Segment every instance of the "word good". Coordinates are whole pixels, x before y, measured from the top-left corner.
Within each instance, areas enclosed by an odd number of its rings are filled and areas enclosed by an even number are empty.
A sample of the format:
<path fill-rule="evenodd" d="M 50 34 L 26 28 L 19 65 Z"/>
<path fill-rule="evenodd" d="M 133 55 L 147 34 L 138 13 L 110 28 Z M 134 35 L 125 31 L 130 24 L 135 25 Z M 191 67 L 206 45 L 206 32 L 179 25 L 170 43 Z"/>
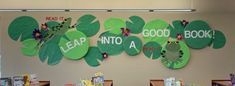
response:
<path fill-rule="evenodd" d="M 170 30 L 166 29 L 144 29 L 142 33 L 144 37 L 169 37 L 170 35 Z"/>

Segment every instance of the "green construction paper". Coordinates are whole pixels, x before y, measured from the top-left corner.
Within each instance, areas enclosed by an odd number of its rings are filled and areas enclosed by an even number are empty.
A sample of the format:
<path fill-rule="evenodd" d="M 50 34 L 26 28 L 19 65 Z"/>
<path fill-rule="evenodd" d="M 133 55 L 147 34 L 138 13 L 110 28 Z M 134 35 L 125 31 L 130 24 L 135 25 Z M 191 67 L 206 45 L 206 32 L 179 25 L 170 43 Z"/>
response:
<path fill-rule="evenodd" d="M 100 23 L 97 19 L 96 21 L 96 17 L 92 15 L 87 14 L 89 15 L 84 15 L 77 20 L 76 30 L 77 28 L 77 30 L 82 32 L 88 37 L 94 36 L 99 31 L 100 27 Z"/>
<path fill-rule="evenodd" d="M 215 31 L 214 34 L 213 44 L 213 48 L 216 49 L 223 48 L 225 46 L 226 42 L 226 38 L 224 34 L 223 33 L 223 32 L 217 30 L 213 30 Z"/>
<path fill-rule="evenodd" d="M 96 67 L 100 65 L 99 61 L 97 60 L 103 61 L 103 56 L 98 47 L 90 47 L 88 52 L 84 57 L 85 60 L 88 65 L 92 67 Z"/>
<path fill-rule="evenodd" d="M 185 31 L 196 31 L 198 32 L 200 30 L 207 31 L 211 31 L 210 34 L 211 38 L 207 37 L 201 38 L 196 37 L 198 38 L 191 38 L 193 37 L 188 38 L 184 37 L 184 39 L 186 43 L 190 48 L 197 49 L 201 49 L 206 47 L 211 44 L 212 40 L 212 31 L 209 25 L 207 25 L 209 24 L 201 20 L 198 20 L 190 22 L 185 28 Z"/>
<path fill-rule="evenodd" d="M 57 26 L 61 23 L 54 21 L 50 21 L 46 22 L 47 25 L 49 30 L 52 30 L 52 28 Z"/>
<path fill-rule="evenodd" d="M 121 28 L 126 28 L 126 25 L 124 20 L 119 18 L 111 18 L 107 19 L 104 23 L 104 26 L 106 30 L 107 30 L 111 33 L 116 34 L 121 34 L 122 33 Z"/>
<path fill-rule="evenodd" d="M 66 18 L 63 22 L 60 23 L 56 26 L 53 28 L 52 26 L 52 33 L 56 35 L 64 35 L 69 29 L 73 29 L 71 26 L 72 18 L 68 17 L 70 18 Z"/>
<path fill-rule="evenodd" d="M 118 34 L 114 34 L 108 31 L 103 33 L 99 36 L 99 40 L 97 42 L 98 47 L 102 53 L 107 53 L 109 55 L 117 55 L 123 52 L 123 49 L 124 51 L 122 44 L 123 46 L 123 38 L 121 34 L 117 35 Z M 120 39 L 119 39 L 120 37 L 122 41 L 121 42 L 120 44 Z M 112 38 L 114 38 L 114 41 L 113 43 Z M 115 41 L 115 40 L 117 40 L 117 44 Z M 102 38 L 104 39 L 106 40 L 102 40 Z"/>
<path fill-rule="evenodd" d="M 89 46 L 89 42 L 86 35 L 79 31 L 75 31 L 77 30 L 73 31 L 70 31 L 66 32 L 64 36 L 61 39 L 59 43 L 59 44 L 61 51 L 66 58 L 73 60 L 81 59 L 84 55 L 85 56 L 88 51 Z"/>
<path fill-rule="evenodd" d="M 158 59 L 160 56 L 162 48 L 162 46 L 156 42 L 146 42 L 148 43 L 144 44 L 143 51 L 144 55 L 149 58 L 152 59 Z"/>
<path fill-rule="evenodd" d="M 183 41 L 179 41 L 179 44 L 181 48 L 179 48 L 181 49 L 177 51 L 167 51 L 166 47 L 165 49 L 164 47 L 162 51 L 165 51 L 165 53 L 162 52 L 165 57 L 162 56 L 161 59 L 161 63 L 168 68 L 173 69 L 173 70 L 180 69 L 186 66 L 188 63 L 190 59 L 190 52 L 188 47 Z M 182 51 L 184 53 L 182 54 L 180 53 L 180 50 Z M 180 58 L 179 56 L 181 55 L 182 57 Z"/>
<path fill-rule="evenodd" d="M 170 35 L 171 38 L 177 38 L 177 34 L 181 34 L 184 35 L 184 26 L 182 25 L 180 20 L 176 20 L 171 23 L 174 25 L 170 25 L 167 27 L 170 31 L 171 32 Z"/>
<path fill-rule="evenodd" d="M 47 64 L 50 65 L 55 65 L 59 63 L 60 63 L 61 59 L 62 61 L 63 55 L 58 44 L 59 44 L 59 43 L 61 36 L 55 36 L 50 40 L 49 40 L 42 45 L 39 51 L 39 57 L 41 62 L 45 62 L 46 60 L 47 59 L 48 59 Z"/>
<path fill-rule="evenodd" d="M 168 23 L 160 19 L 156 19 L 158 20 L 153 20 L 149 22 L 144 26 L 144 31 L 145 29 L 148 30 L 154 29 L 157 30 L 165 30 L 163 29 L 168 30 L 167 27 L 170 25 Z M 161 45 L 165 44 L 168 40 L 168 37 L 159 37 L 155 36 L 157 37 L 144 37 L 144 42 L 147 42 L 145 43 L 152 41 L 159 43 Z"/>
<path fill-rule="evenodd" d="M 33 56 L 37 55 L 38 51 L 38 46 L 37 46 L 39 42 L 40 41 L 38 41 L 34 39 L 29 39 L 25 40 L 22 42 L 23 46 L 21 49 L 21 52 L 26 56 Z"/>
<path fill-rule="evenodd" d="M 38 23 L 34 18 L 27 16 L 20 16 L 22 17 L 18 17 L 11 22 L 8 28 L 8 33 L 10 38 L 16 41 L 20 39 L 20 41 L 23 41 L 27 39 L 33 38 L 32 34 L 34 30 L 39 28 Z"/>
<path fill-rule="evenodd" d="M 33 57 L 33 56 L 37 55 L 38 51 L 37 49 L 33 48 L 27 48 L 23 47 L 22 49 L 21 47 L 21 51 L 23 55 Z"/>
<path fill-rule="evenodd" d="M 145 22 L 141 17 L 137 16 L 133 16 L 129 17 L 130 21 L 126 21 L 126 26 L 130 31 L 130 32 L 134 34 L 138 34 L 141 33 L 145 24 Z"/>
<path fill-rule="evenodd" d="M 124 40 L 123 47 L 126 53 L 131 56 L 135 56 L 139 54 L 141 52 L 142 48 L 142 42 L 138 37 L 134 36 L 129 36 L 128 38 Z"/>
<path fill-rule="evenodd" d="M 73 29 L 74 28 L 70 27 L 72 19 L 73 18 L 66 18 L 63 22 L 59 23 L 52 21 L 47 22 L 49 30 L 44 32 L 43 34 L 44 38 L 43 36 L 43 41 L 45 42 L 49 40 L 55 36 L 63 36 L 69 29 Z"/>

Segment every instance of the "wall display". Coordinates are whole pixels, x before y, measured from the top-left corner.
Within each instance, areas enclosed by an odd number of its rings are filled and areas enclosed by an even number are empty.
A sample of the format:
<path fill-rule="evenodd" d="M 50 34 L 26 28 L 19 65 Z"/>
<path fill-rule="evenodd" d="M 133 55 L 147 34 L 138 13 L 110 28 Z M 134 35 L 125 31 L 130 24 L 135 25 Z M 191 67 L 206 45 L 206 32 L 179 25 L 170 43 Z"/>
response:
<path fill-rule="evenodd" d="M 148 58 L 155 60 L 160 58 L 162 64 L 166 67 L 170 69 L 178 69 L 182 68 L 186 66 L 190 59 L 190 49 L 201 49 L 210 46 L 215 49 L 223 48 L 226 42 L 226 38 L 222 31 L 212 29 L 207 22 L 200 20 L 195 20 L 190 22 L 185 20 L 174 20 L 171 25 L 165 21 L 161 19 L 155 19 L 145 22 L 144 19 L 138 16 L 130 16 L 129 19 L 115 18 L 109 18 L 104 21 L 104 27 L 105 31 L 101 33 L 99 37 L 93 36 L 98 33 L 101 28 L 100 21 L 93 15 L 88 14 L 82 16 L 77 20 L 75 24 L 72 24 L 73 18 L 68 18 L 64 19 L 60 18 L 59 19 L 64 21 L 53 20 L 39 23 L 35 18 L 28 16 L 22 16 L 18 17 L 12 21 L 9 25 L 8 30 L 9 37 L 15 41 L 18 41 L 22 43 L 21 51 L 24 55 L 32 57 L 38 56 L 41 62 L 47 61 L 47 65 L 55 65 L 59 63 L 64 57 L 70 60 L 79 60 L 84 59 L 89 66 L 95 67 L 99 66 L 104 59 L 108 59 L 114 55 L 118 55 L 124 52 L 128 55 L 133 57 L 139 54 L 143 51 L 144 55 Z M 90 46 L 89 40 L 93 39 L 98 39 L 96 46 Z"/>

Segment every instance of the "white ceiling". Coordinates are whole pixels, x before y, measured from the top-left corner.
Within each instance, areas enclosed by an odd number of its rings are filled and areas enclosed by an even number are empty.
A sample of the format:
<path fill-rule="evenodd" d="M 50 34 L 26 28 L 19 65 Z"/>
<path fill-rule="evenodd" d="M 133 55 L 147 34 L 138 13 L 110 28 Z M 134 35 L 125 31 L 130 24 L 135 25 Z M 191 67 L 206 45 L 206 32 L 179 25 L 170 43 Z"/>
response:
<path fill-rule="evenodd" d="M 197 10 L 197 12 L 235 12 L 235 0 L 0 0 L 0 9 L 100 9 L 98 8 L 107 9 L 152 9 L 176 9 L 193 8 Z"/>

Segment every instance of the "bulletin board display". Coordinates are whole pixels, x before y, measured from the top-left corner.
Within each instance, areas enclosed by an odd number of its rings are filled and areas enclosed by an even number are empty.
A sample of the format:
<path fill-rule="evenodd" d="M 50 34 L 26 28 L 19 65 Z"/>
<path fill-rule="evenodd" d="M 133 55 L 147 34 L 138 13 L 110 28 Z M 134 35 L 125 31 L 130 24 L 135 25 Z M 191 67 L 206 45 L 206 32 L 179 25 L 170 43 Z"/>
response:
<path fill-rule="evenodd" d="M 67 18 L 58 18 L 58 20 L 52 20 L 48 21 L 40 22 L 35 18 L 30 16 L 19 16 L 14 19 L 8 26 L 8 33 L 10 38 L 15 41 L 20 42 L 22 46 L 20 50 L 25 56 L 34 57 L 39 57 L 40 61 L 44 63 L 45 61 L 49 65 L 55 65 L 60 63 L 63 58 L 76 61 L 79 60 L 84 59 L 88 65 L 92 67 L 96 67 L 100 65 L 102 61 L 106 61 L 106 59 L 115 55 L 118 55 L 124 52 L 129 56 L 134 57 L 142 52 L 143 52 L 146 58 L 154 60 L 160 60 L 162 64 L 166 67 L 170 69 L 180 69 L 186 66 L 190 59 L 190 49 L 194 49 L 199 50 L 208 47 L 215 49 L 223 48 L 226 43 L 226 38 L 224 34 L 220 31 L 210 27 L 206 21 L 200 20 L 175 20 L 171 22 L 167 22 L 163 19 L 152 19 L 147 21 L 139 16 L 131 16 L 127 19 L 122 18 L 114 17 L 109 18 L 104 21 L 100 21 L 95 15 L 87 14 L 81 16 L 77 19 Z M 96 46 L 91 46 L 90 43 L 91 38 L 95 38 L 98 39 Z M 97 37 L 94 36 L 100 31 L 101 23 L 105 30 Z M 77 22 L 72 24 L 72 20 Z M 135 36 L 140 35 L 142 36 Z"/>

